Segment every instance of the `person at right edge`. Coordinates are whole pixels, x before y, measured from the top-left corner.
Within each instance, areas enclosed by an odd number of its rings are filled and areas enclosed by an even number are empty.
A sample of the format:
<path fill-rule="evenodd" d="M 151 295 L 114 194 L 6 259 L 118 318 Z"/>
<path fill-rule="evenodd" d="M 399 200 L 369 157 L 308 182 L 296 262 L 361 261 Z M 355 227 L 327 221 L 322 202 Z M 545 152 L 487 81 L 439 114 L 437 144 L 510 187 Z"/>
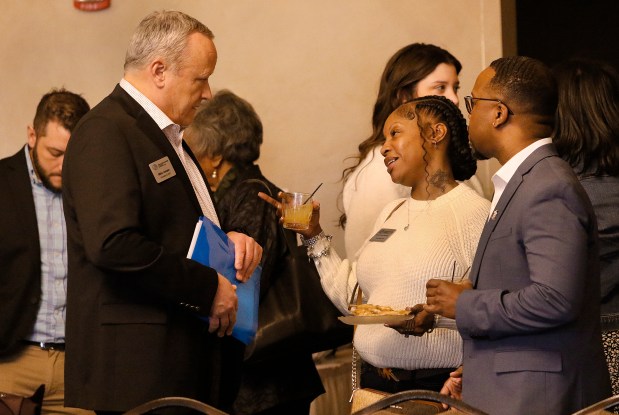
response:
<path fill-rule="evenodd" d="M 559 153 L 573 168 L 590 199 L 596 214 L 599 239 L 601 294 L 601 319 L 603 344 L 611 380 L 613 395 L 619 394 L 619 174 L 619 73 L 608 63 L 582 60 L 572 60 L 556 66 L 553 71 L 557 79 L 559 90 L 559 101 L 555 128 L 553 139 Z"/>
<path fill-rule="evenodd" d="M 455 319 L 457 328 L 463 339 L 463 377 L 449 377 L 442 391 L 490 414 L 513 415 L 567 415 L 611 396 L 610 382 L 603 353 L 600 326 L 600 288 L 597 233 L 595 214 L 587 195 L 569 164 L 559 157 L 551 140 L 558 97 L 556 81 L 549 68 L 540 61 L 526 57 L 516 56 L 497 59 L 477 77 L 471 96 L 464 97 L 469 116 L 469 138 L 474 151 L 482 158 L 495 157 L 502 166 L 493 177 L 495 191 L 487 222 L 482 233 L 470 274 L 472 285 L 454 284 L 444 280 L 432 279 L 426 284 L 427 304 L 423 307 L 428 312 Z"/>

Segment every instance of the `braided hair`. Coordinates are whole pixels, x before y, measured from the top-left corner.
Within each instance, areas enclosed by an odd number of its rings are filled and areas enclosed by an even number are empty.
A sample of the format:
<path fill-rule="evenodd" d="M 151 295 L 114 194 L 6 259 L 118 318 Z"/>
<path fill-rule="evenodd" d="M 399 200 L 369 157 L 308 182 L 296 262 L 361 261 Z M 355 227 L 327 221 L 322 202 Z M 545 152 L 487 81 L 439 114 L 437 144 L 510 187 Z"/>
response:
<path fill-rule="evenodd" d="M 413 98 L 417 93 L 417 87 L 418 83 L 432 73 L 442 63 L 452 65 L 458 75 L 462 68 L 461 63 L 449 52 L 435 45 L 420 43 L 414 43 L 403 47 L 394 54 L 387 63 L 381 77 L 378 94 L 373 110 L 372 121 L 372 135 L 358 145 L 359 154 L 349 157 L 354 161 L 353 165 L 344 169 L 342 173 L 342 181 L 346 182 L 351 174 L 356 170 L 370 152 L 385 141 L 382 133 L 384 124 L 388 116 L 403 102 Z M 339 220 L 339 226 L 345 229 L 346 215 L 342 214 Z"/>
<path fill-rule="evenodd" d="M 447 128 L 449 141 L 448 146 L 448 155 L 450 162 L 454 179 L 460 181 L 469 179 L 476 172 L 477 164 L 472 152 L 469 144 L 467 124 L 462 113 L 456 105 L 448 99 L 442 96 L 425 96 L 420 98 L 416 98 L 402 105 L 395 111 L 397 115 L 401 116 L 412 121 L 416 117 L 422 138 L 428 139 L 425 132 L 431 122 L 439 121 L 445 124 Z"/>

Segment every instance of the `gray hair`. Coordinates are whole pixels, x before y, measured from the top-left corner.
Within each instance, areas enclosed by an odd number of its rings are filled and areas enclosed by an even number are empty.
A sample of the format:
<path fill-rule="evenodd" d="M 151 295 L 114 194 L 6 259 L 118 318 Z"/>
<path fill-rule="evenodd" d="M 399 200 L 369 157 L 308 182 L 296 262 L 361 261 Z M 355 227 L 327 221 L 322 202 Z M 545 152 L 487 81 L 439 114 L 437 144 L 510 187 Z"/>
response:
<path fill-rule="evenodd" d="M 228 90 L 222 90 L 203 104 L 189 128 L 191 133 L 185 136 L 192 150 L 198 158 L 205 156 L 209 157 L 222 156 L 223 160 L 239 166 L 251 165 L 260 155 L 260 146 L 263 140 L 263 128 L 260 119 L 250 103 Z"/>
<path fill-rule="evenodd" d="M 184 49 L 187 43 L 187 38 L 194 33 L 200 33 L 211 39 L 215 38 L 213 33 L 203 24 L 191 16 L 178 11 L 167 11 L 153 11 L 142 20 L 131 37 L 126 54 L 124 67 L 125 71 L 132 69 L 140 69 L 157 57 L 165 59 L 172 69 L 178 70 L 182 62 Z"/>

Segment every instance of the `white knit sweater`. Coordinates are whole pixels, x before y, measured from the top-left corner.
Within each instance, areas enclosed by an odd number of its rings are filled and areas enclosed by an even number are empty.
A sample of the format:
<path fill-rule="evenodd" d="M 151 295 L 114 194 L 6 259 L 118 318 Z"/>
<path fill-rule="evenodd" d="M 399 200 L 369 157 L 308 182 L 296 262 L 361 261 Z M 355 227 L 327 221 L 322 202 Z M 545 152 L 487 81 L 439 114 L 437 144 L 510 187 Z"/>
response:
<path fill-rule="evenodd" d="M 372 150 L 350 175 L 344 185 L 343 192 L 343 206 L 347 219 L 344 235 L 345 241 L 346 257 L 352 261 L 356 260 L 359 249 L 370 235 L 375 221 L 379 214 L 388 202 L 409 196 L 412 188 L 393 183 L 384 163 L 384 158 L 380 153 L 381 146 L 379 145 Z"/>
<path fill-rule="evenodd" d="M 355 284 L 358 280 L 364 294 L 364 302 L 379 305 L 386 305 L 400 309 L 420 303 L 425 303 L 426 281 L 432 278 L 443 278 L 451 280 L 455 261 L 455 282 L 459 279 L 472 262 L 482 229 L 488 216 L 489 202 L 463 183 L 434 201 L 419 201 L 409 198 L 396 200 L 388 204 L 381 213 L 375 224 L 373 234 L 382 228 L 397 229 L 385 242 L 367 242 L 361 249 L 358 261 L 354 263 L 341 259 L 333 248 L 328 255 L 314 260 L 320 275 L 323 288 L 332 301 L 344 314 L 348 314 L 347 307 Z M 394 330 L 379 324 L 357 326 L 354 343 L 362 359 L 377 367 L 399 368 L 411 370 L 425 368 L 449 368 L 456 367 L 461 363 L 462 353 L 461 339 L 457 331 L 441 328 L 423 336 L 406 338 Z M 314 246 L 314 252 L 320 252 L 328 242 L 323 238 Z M 395 207 L 402 201 L 406 201 L 386 220 Z M 408 230 L 403 229 L 410 222 Z"/>
<path fill-rule="evenodd" d="M 345 240 L 346 258 L 352 261 L 356 261 L 361 247 L 370 236 L 375 220 L 386 204 L 396 199 L 408 197 L 411 192 L 411 188 L 393 182 L 384 164 L 384 158 L 380 152 L 382 146 L 378 145 L 373 149 L 355 169 L 346 180 L 343 190 L 343 207 L 347 218 L 344 236 Z M 483 196 L 482 185 L 475 175 L 463 182 Z"/>

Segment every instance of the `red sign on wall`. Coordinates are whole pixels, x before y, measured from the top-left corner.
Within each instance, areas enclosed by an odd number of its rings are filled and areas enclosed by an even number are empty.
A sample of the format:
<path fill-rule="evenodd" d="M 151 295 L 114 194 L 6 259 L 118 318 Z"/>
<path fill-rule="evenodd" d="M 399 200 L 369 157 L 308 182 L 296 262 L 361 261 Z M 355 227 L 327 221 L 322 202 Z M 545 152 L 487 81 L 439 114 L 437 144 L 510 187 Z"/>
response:
<path fill-rule="evenodd" d="M 110 7 L 111 0 L 74 0 L 73 3 L 75 8 L 79 10 L 86 11 L 97 11 L 105 9 Z"/>

